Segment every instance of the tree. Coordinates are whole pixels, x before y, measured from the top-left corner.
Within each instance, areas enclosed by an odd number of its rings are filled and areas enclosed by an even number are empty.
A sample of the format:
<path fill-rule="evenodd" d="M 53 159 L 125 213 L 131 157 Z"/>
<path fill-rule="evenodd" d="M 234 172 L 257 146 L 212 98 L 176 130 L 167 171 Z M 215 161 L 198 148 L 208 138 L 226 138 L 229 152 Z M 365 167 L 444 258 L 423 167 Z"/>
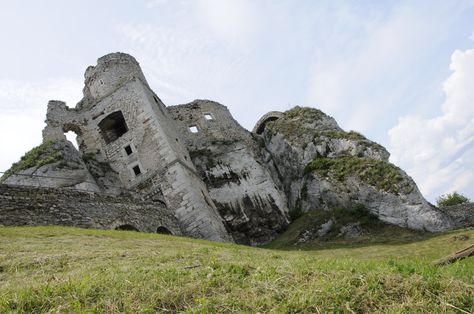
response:
<path fill-rule="evenodd" d="M 452 193 L 450 193 L 442 195 L 438 198 L 437 199 L 437 203 L 438 207 L 444 207 L 449 206 L 466 203 L 470 202 L 470 199 L 461 194 L 460 194 L 455 191 Z"/>

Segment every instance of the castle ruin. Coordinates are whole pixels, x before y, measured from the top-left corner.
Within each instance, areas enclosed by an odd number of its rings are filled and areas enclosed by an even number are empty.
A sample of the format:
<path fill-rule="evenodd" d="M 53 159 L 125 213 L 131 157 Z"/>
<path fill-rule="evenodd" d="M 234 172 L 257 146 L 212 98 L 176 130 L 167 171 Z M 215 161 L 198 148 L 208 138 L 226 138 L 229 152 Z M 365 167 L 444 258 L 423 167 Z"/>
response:
<path fill-rule="evenodd" d="M 149 86 L 138 63 L 132 56 L 122 53 L 113 53 L 100 58 L 96 66 L 89 67 L 85 73 L 84 98 L 72 109 L 60 101 L 49 101 L 42 142 L 59 158 L 46 158 L 42 163 L 19 169 L 4 179 L 0 200 L 1 224 L 8 225 L 61 224 L 85 227 L 114 228 L 126 226 L 142 231 L 154 231 L 161 228 L 171 233 L 212 240 L 256 245 L 269 242 L 289 224 L 291 211 L 323 210 L 333 206 L 346 206 L 355 202 L 362 203 L 382 220 L 405 227 L 435 231 L 451 227 L 450 221 L 424 200 L 413 181 L 401 171 L 396 181 L 397 189 L 385 189 L 373 183 L 348 177 L 345 188 L 338 192 L 339 184 L 328 176 L 308 172 L 308 165 L 315 158 L 353 158 L 387 164 L 388 154 L 384 148 L 364 138 L 342 131 L 333 119 L 316 110 L 304 111 L 304 116 L 298 116 L 300 108 L 286 113 L 270 112 L 260 119 L 251 133 L 235 121 L 226 107 L 213 101 L 197 100 L 184 105 L 166 106 Z M 24 214 L 24 203 L 12 204 L 12 198 L 20 194 L 28 202 L 37 202 L 42 209 Z M 66 140 L 65 132 L 76 132 L 79 152 Z M 54 195 L 55 203 L 31 196 L 49 194 Z M 78 206 L 70 206 L 73 199 L 81 200 Z M 56 188 L 69 188 L 58 193 Z M 68 216 L 61 220 L 61 214 Z"/>

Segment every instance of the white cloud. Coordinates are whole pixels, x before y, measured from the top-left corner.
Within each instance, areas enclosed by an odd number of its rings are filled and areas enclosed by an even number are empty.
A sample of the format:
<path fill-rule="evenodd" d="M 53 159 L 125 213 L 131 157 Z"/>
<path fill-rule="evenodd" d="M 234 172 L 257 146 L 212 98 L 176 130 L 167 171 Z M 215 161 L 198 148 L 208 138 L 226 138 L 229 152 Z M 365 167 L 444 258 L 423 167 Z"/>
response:
<path fill-rule="evenodd" d="M 0 161 L 0 171 L 5 171 L 25 153 L 35 146 L 42 142 L 41 133 L 44 126 L 44 122 L 46 114 L 47 102 L 52 99 L 66 101 L 69 107 L 73 107 L 82 97 L 82 82 L 78 80 L 63 79 L 45 80 L 42 82 L 30 82 L 0 79 L 0 110 L 2 113 L 0 116 L 0 147 L 2 147 L 2 155 Z"/>
<path fill-rule="evenodd" d="M 146 6 L 147 8 L 151 8 L 158 7 L 158 6 L 166 4 L 169 1 L 167 0 L 150 0 L 146 2 Z"/>
<path fill-rule="evenodd" d="M 443 79 L 433 74 L 436 65 L 427 61 L 432 58 L 434 49 L 440 50 L 439 46 L 448 35 L 446 30 L 461 10 L 451 3 L 433 5 L 428 12 L 423 6 L 408 2 L 402 2 L 389 8 L 386 12 L 372 11 L 361 13 L 356 10 L 356 6 L 342 7 L 334 13 L 329 13 L 335 21 L 331 23 L 334 34 L 317 44 L 308 92 L 308 102 L 312 103 L 335 116 L 343 127 L 368 132 L 376 132 L 386 128 L 388 118 L 408 113 L 409 104 L 418 100 L 420 88 L 429 89 L 430 80 Z M 445 15 L 445 11 L 451 11 L 453 15 Z"/>
<path fill-rule="evenodd" d="M 134 56 L 140 63 L 151 86 L 167 104 L 171 105 L 201 97 L 218 97 L 218 91 L 222 89 L 224 84 L 231 84 L 234 76 L 239 73 L 239 67 L 245 62 L 249 55 L 244 51 L 238 50 L 223 44 L 201 29 L 184 30 L 166 27 L 158 27 L 147 24 L 124 24 L 116 27 L 123 39 L 124 50 Z"/>
<path fill-rule="evenodd" d="M 407 169 L 419 184 L 421 191 L 433 200 L 435 196 L 456 190 L 463 191 L 472 197 L 474 193 L 474 59 L 474 49 L 462 51 L 457 50 L 452 54 L 450 67 L 452 74 L 445 80 L 443 87 L 446 97 L 442 107 L 442 114 L 430 119 L 411 115 L 400 118 L 398 124 L 389 131 L 392 155 L 392 161 Z"/>
<path fill-rule="evenodd" d="M 208 30 L 217 38 L 224 41 L 229 44 L 248 48 L 251 43 L 255 38 L 254 36 L 257 31 L 258 23 L 255 1 L 247 0 L 198 0 L 196 13 L 199 22 L 207 26 Z"/>

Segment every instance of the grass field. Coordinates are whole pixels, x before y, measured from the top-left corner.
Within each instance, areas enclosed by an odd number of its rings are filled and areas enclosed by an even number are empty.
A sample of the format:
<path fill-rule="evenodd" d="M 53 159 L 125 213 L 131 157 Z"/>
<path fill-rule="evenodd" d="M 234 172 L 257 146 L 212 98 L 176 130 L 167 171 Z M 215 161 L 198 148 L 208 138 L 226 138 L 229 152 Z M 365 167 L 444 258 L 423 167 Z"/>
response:
<path fill-rule="evenodd" d="M 27 227 L 7 228 L 0 228 L 0 313 L 20 312 L 37 313 L 116 313 L 121 312 L 136 313 L 172 312 L 209 313 L 219 312 L 278 313 L 467 313 L 474 311 L 474 258 L 468 258 L 444 267 L 432 266 L 433 261 L 473 243 L 474 231 L 457 231 L 424 238 L 415 242 L 346 245 L 335 248 L 320 247 L 312 250 L 282 250 L 215 243 L 179 237 L 123 231 L 104 231 L 57 227 Z M 456 241 L 453 236 L 466 233 L 471 238 L 466 241 Z"/>

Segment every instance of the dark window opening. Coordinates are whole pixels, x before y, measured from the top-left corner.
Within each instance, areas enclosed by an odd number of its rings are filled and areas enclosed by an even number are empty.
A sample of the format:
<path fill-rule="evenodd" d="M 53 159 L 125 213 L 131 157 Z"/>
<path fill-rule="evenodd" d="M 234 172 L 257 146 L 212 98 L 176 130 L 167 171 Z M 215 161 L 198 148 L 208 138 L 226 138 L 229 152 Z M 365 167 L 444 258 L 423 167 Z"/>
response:
<path fill-rule="evenodd" d="M 125 225 L 121 225 L 115 228 L 115 230 L 119 230 L 132 231 L 140 231 L 137 228 L 132 225 L 128 224 L 123 224 Z"/>
<path fill-rule="evenodd" d="M 133 151 L 130 145 L 128 145 L 124 147 L 125 151 L 127 154 L 127 155 L 131 155 L 133 152 Z"/>
<path fill-rule="evenodd" d="M 132 168 L 132 169 L 135 175 L 137 176 L 141 174 L 141 171 L 139 166 L 137 165 Z"/>
<path fill-rule="evenodd" d="M 120 110 L 111 114 L 106 117 L 99 123 L 99 127 L 102 135 L 104 139 L 107 144 L 113 142 L 127 132 L 128 128 L 122 113 Z"/>
<path fill-rule="evenodd" d="M 171 235 L 173 233 L 170 230 L 163 226 L 160 226 L 158 227 L 156 232 L 159 234 L 167 234 Z"/>

